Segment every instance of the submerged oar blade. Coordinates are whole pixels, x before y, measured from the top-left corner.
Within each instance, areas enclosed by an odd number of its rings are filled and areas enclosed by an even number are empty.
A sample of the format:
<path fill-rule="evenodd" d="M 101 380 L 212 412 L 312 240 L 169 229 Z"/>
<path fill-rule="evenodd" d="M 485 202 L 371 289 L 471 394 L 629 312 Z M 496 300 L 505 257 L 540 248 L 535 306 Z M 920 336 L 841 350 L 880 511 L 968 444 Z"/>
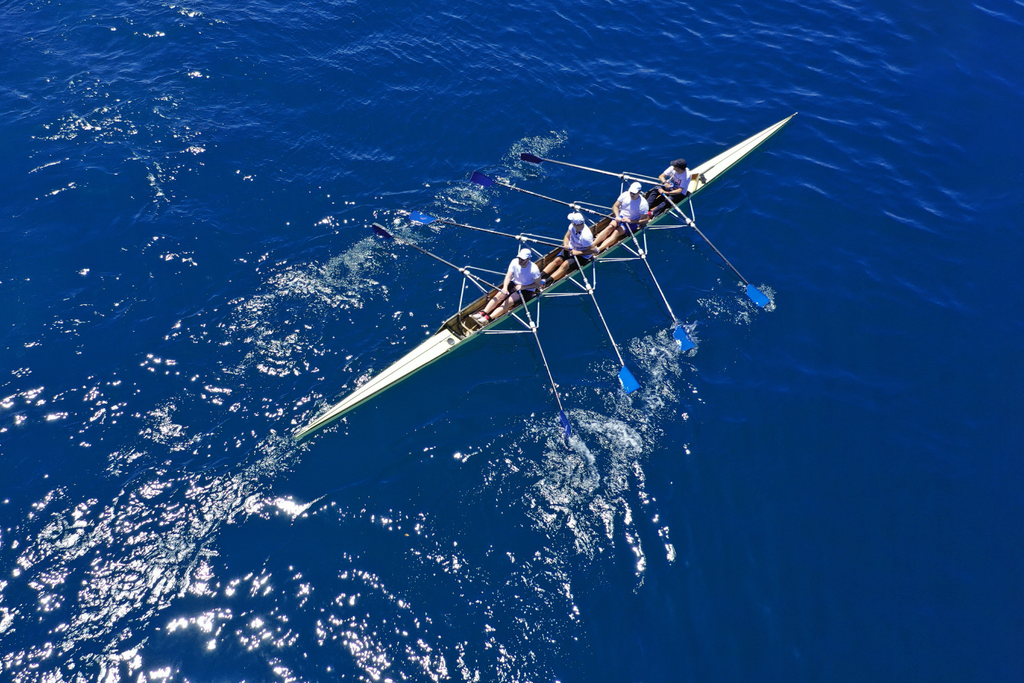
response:
<path fill-rule="evenodd" d="M 484 187 L 489 187 L 495 184 L 493 180 L 487 176 L 481 173 L 474 171 L 471 176 L 470 181 L 476 184 L 478 184 Z"/>
<path fill-rule="evenodd" d="M 422 213 L 417 211 L 412 211 L 410 214 L 410 220 L 417 223 L 424 224 L 428 224 L 437 220 L 436 218 Z"/>
<path fill-rule="evenodd" d="M 569 421 L 564 411 L 565 410 L 559 410 L 559 416 L 561 425 L 566 445 L 568 446 L 571 434 L 571 429 Z"/>
<path fill-rule="evenodd" d="M 392 236 L 384 227 L 377 223 L 373 223 L 372 226 L 373 231 L 378 235 L 386 239 L 391 239 Z"/>
<path fill-rule="evenodd" d="M 678 325 L 673 332 L 673 336 L 679 345 L 682 351 L 686 351 L 696 347 L 695 343 L 689 335 L 686 329 L 682 325 Z"/>
<path fill-rule="evenodd" d="M 769 298 L 759 290 L 751 284 L 748 284 L 746 288 L 746 294 L 755 304 L 762 308 L 766 307 L 770 302 Z"/>
<path fill-rule="evenodd" d="M 627 367 L 623 366 L 618 375 L 619 380 L 626 393 L 629 394 L 638 389 L 641 386 Z"/>
<path fill-rule="evenodd" d="M 521 153 L 520 158 L 521 160 L 537 164 L 543 163 L 544 159 L 529 153 Z"/>

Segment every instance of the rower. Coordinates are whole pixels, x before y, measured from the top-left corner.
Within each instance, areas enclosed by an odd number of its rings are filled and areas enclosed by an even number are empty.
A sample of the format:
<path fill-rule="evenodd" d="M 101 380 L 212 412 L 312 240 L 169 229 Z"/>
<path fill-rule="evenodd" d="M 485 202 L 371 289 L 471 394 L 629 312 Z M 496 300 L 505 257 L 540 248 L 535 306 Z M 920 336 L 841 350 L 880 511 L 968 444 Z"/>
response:
<path fill-rule="evenodd" d="M 656 215 L 668 208 L 666 197 L 677 203 L 689 194 L 688 190 L 690 179 L 690 173 L 685 159 L 680 158 L 671 162 L 670 166 L 658 176 L 663 186 L 651 190 L 647 195 L 652 215 Z"/>
<path fill-rule="evenodd" d="M 650 220 L 649 205 L 641 193 L 642 185 L 638 182 L 633 182 L 627 191 L 620 195 L 612 207 L 613 219 L 610 223 L 597 237 L 595 241 L 599 252 L 613 245 L 621 237 L 637 231 Z"/>
<path fill-rule="evenodd" d="M 479 323 L 484 324 L 507 313 L 510 308 L 521 300 L 525 303 L 535 296 L 537 290 L 541 286 L 542 276 L 540 269 L 536 264 L 531 262 L 533 254 L 532 250 L 524 247 L 518 253 L 517 258 L 511 261 L 505 276 L 502 286 L 488 302 L 483 310 L 470 316 Z"/>
<path fill-rule="evenodd" d="M 562 250 L 559 255 L 545 268 L 545 279 L 551 283 L 559 280 L 576 267 L 576 260 L 582 265 L 591 261 L 597 253 L 597 249 L 594 245 L 594 238 L 590 228 L 586 226 L 583 215 L 578 212 L 572 212 L 567 217 L 570 223 L 563 239 Z"/>

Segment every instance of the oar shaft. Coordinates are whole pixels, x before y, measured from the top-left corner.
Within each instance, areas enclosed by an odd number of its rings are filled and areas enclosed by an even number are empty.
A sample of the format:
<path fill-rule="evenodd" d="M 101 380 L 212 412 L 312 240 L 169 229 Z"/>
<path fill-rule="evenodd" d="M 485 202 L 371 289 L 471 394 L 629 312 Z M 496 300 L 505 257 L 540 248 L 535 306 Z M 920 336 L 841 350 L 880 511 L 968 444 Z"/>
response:
<path fill-rule="evenodd" d="M 678 324 L 679 322 L 672 309 L 654 273 L 646 256 L 646 249 L 642 254 L 642 260 L 647 267 L 654 283 L 674 323 Z"/>
<path fill-rule="evenodd" d="M 441 223 L 448 225 L 511 238 L 521 241 L 530 242 L 552 246 L 560 246 L 561 242 L 517 235 L 456 222 L 446 219 L 439 219 Z"/>
<path fill-rule="evenodd" d="M 654 273 L 647 256 L 647 249 L 646 234 L 643 235 L 643 246 L 638 248 L 638 253 L 648 270 L 659 294 L 663 301 L 675 327 L 673 336 L 679 344 L 682 350 L 688 350 L 694 347 L 694 343 L 680 321 L 676 316 L 657 278 Z"/>
<path fill-rule="evenodd" d="M 585 212 L 605 218 L 606 214 L 587 208 L 575 203 L 565 201 L 550 197 L 534 192 L 500 181 L 495 181 L 498 185 L 533 196 L 566 206 L 576 210 Z"/>
<path fill-rule="evenodd" d="M 697 233 L 716 253 L 723 261 L 740 279 L 746 286 L 750 284 L 742 275 L 701 231 L 696 225 L 678 206 L 671 198 L 666 195 L 664 199 L 671 205 L 673 209 L 690 227 L 694 229 Z"/>
<path fill-rule="evenodd" d="M 545 368 L 558 406 L 560 411 L 564 411 L 555 383 L 544 353 L 542 345 L 535 327 L 534 328 L 531 323 L 531 330 L 534 336 Z"/>
<path fill-rule="evenodd" d="M 534 337 L 554 395 L 559 409 L 559 415 L 566 444 L 568 444 L 570 436 L 571 429 L 562 404 L 560 398 L 555 382 L 541 344 L 537 330 L 537 326 L 533 320 L 528 307 L 528 302 L 523 299 L 522 306 L 528 321 L 530 329 Z"/>
<path fill-rule="evenodd" d="M 605 214 L 580 205 L 576 203 L 568 202 L 536 193 L 499 180 L 495 180 L 477 172 L 475 172 L 471 180 L 486 187 L 485 183 L 478 180 L 477 176 L 484 179 L 488 182 L 510 189 L 540 198 L 572 208 L 578 211 L 585 212 L 598 216 L 602 218 L 611 217 L 611 214 Z"/>
<path fill-rule="evenodd" d="M 593 287 L 587 277 L 577 255 L 572 255 L 577 265 L 577 269 L 592 300 L 594 306 L 605 329 L 612 346 L 621 366 L 625 367 L 625 363 L 601 310 L 597 302 Z"/>
<path fill-rule="evenodd" d="M 562 244 L 556 241 L 533 235 L 522 233 L 518 235 L 479 227 L 466 224 L 459 223 L 450 219 L 431 216 L 418 211 L 412 211 L 409 216 L 414 223 L 430 224 L 436 221 L 443 224 L 512 238 L 522 242 L 533 242 L 555 246 Z"/>
<path fill-rule="evenodd" d="M 636 180 L 656 184 L 660 184 L 660 180 L 646 176 L 632 175 L 625 172 L 621 173 L 616 173 L 583 166 L 561 161 L 545 158 L 524 153 L 519 156 L 522 160 L 534 162 L 533 159 L 539 159 L 540 161 L 552 163 L 609 176 L 618 178 L 623 181 L 627 182 Z"/>
<path fill-rule="evenodd" d="M 466 277 L 474 281 L 479 285 L 485 285 L 493 290 L 498 288 L 472 273 L 466 268 L 458 266 L 413 243 L 393 235 L 378 223 L 374 223 L 373 226 L 375 232 L 388 239 L 393 239 L 398 243 L 412 248 L 444 264 L 457 271 Z"/>

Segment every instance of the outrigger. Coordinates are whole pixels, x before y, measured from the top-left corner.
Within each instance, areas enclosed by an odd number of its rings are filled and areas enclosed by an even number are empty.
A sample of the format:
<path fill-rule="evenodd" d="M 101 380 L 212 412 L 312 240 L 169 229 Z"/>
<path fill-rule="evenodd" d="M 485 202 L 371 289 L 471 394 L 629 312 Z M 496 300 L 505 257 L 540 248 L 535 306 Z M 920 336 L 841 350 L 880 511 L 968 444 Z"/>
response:
<path fill-rule="evenodd" d="M 653 230 L 691 226 L 745 284 L 745 294 L 761 308 L 770 303 L 768 297 L 747 281 L 696 226 L 692 200 L 700 192 L 779 131 L 793 118 L 794 114 L 749 138 L 693 169 L 690 175 L 689 192 L 679 204 L 668 201 L 669 208 L 636 231 L 628 231 L 589 262 L 576 261 L 560 278 L 545 283 L 541 291 L 525 305 L 517 303 L 503 316 L 484 323 L 473 317 L 497 291 L 497 287 L 475 274 L 470 267 L 459 267 L 410 242 L 394 237 L 384 226 L 373 224 L 375 234 L 413 248 L 460 272 L 465 277 L 459 311 L 446 320 L 435 333 L 378 375 L 362 385 L 296 432 L 294 438 L 301 439 L 320 429 L 459 347 L 483 334 L 529 333 L 534 336 L 559 407 L 559 415 L 564 437 L 568 441 L 571 430 L 537 332 L 541 300 L 554 296 L 589 295 L 596 306 L 594 291 L 595 272 L 588 280 L 586 272 L 600 262 L 642 259 L 645 264 L 673 321 L 673 335 L 682 350 L 695 347 L 682 322 L 675 316 L 647 260 L 646 232 Z M 413 211 L 409 218 L 418 223 L 440 222 L 444 224 L 512 237 L 520 241 L 551 245 L 556 247 L 536 263 L 542 271 L 557 260 L 561 261 L 561 242 L 540 236 L 520 234 L 514 235 L 466 225 Z M 591 229 L 595 236 L 608 226 L 612 216 L 577 204 L 550 198 L 474 172 L 471 181 L 485 187 L 496 185 L 542 198 L 600 217 Z M 660 184 L 656 178 L 609 172 L 523 154 L 520 159 L 533 163 L 549 162 L 617 177 L 624 183 L 634 181 L 656 186 Z M 626 366 L 598 307 L 598 311 L 620 363 L 619 379 L 627 393 L 640 386 Z M 475 286 L 484 294 L 467 305 L 462 306 L 467 281 Z M 512 318 L 520 322 L 522 329 L 510 330 L 493 329 Z M 581 291 L 563 294 L 553 293 L 567 281 L 575 284 Z M 671 215 L 681 218 L 684 225 L 670 226 L 658 225 Z M 621 246 L 634 255 L 626 258 L 613 258 L 609 255 Z M 681 208 L 687 204 L 691 207 L 689 217 Z"/>

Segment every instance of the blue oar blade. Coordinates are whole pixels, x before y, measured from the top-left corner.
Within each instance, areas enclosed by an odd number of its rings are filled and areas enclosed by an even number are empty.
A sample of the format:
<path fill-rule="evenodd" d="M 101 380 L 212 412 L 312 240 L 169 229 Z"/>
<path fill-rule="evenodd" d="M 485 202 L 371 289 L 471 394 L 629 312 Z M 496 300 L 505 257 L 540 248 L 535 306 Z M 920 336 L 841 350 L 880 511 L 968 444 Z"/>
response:
<path fill-rule="evenodd" d="M 748 284 L 746 288 L 746 294 L 755 304 L 762 308 L 768 305 L 770 302 L 769 298 L 759 290 L 751 284 Z"/>
<path fill-rule="evenodd" d="M 416 211 L 412 211 L 410 214 L 410 219 L 414 222 L 422 224 L 428 224 L 436 220 L 436 218 L 420 212 Z"/>
<path fill-rule="evenodd" d="M 493 185 L 494 181 L 487 176 L 481 173 L 474 171 L 471 176 L 470 181 L 474 183 L 478 184 L 484 187 L 489 187 Z"/>
<path fill-rule="evenodd" d="M 627 367 L 623 366 L 618 375 L 619 380 L 623 388 L 627 394 L 631 393 L 639 388 L 640 386 L 638 382 Z"/>
<path fill-rule="evenodd" d="M 384 227 L 377 223 L 373 223 L 372 226 L 373 231 L 378 235 L 386 239 L 391 239 L 392 236 Z"/>
<path fill-rule="evenodd" d="M 687 331 L 682 325 L 678 325 L 673 332 L 673 336 L 679 345 L 682 351 L 686 351 L 696 347 L 695 343 Z"/>
<path fill-rule="evenodd" d="M 569 421 L 563 409 L 558 412 L 561 424 L 566 445 L 568 445 L 571 434 L 571 429 Z"/>
<path fill-rule="evenodd" d="M 520 159 L 524 161 L 539 164 L 545 160 L 541 158 L 529 153 L 520 153 Z"/>

